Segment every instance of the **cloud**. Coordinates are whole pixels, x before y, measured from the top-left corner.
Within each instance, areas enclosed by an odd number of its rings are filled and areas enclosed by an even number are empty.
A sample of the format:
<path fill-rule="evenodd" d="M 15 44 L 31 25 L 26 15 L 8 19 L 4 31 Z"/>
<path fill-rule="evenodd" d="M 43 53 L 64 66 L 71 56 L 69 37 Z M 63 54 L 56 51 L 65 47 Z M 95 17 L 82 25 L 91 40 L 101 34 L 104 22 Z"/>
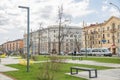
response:
<path fill-rule="evenodd" d="M 63 5 L 63 10 L 64 16 L 68 18 L 69 17 L 73 18 L 85 16 L 90 14 L 94 13 L 94 10 L 92 10 L 89 8 L 90 2 L 90 0 L 81 0 L 76 2 L 75 0 L 1 0 L 0 5 L 0 28 L 6 28 L 4 29 L 0 29 L 1 33 L 3 34 L 5 33 L 9 35 L 7 36 L 11 36 L 8 34 L 15 34 L 11 37 L 16 38 L 15 33 L 22 33 L 18 35 L 21 37 L 21 36 L 26 29 L 27 27 L 27 10 L 18 8 L 18 6 L 26 6 L 30 7 L 30 29 L 34 29 L 33 30 L 39 29 L 39 25 L 42 21 L 44 27 L 45 27 L 49 25 L 59 24 L 57 23 L 58 19 L 58 6 Z M 75 22 L 77 21 L 72 21 L 71 24 L 75 24 L 75 23 L 79 25 L 80 24 Z M 2 42 L 1 40 L 0 42 Z"/>
<path fill-rule="evenodd" d="M 104 5 L 102 7 L 102 11 L 106 11 L 108 8 L 108 6 Z"/>
<path fill-rule="evenodd" d="M 111 7 L 109 10 L 111 16 L 120 16 L 120 15 L 119 11 L 115 8 Z"/>
<path fill-rule="evenodd" d="M 8 30 L 4 29 L 5 28 L 0 28 L 0 32 L 1 34 L 4 33 L 8 33 Z"/>

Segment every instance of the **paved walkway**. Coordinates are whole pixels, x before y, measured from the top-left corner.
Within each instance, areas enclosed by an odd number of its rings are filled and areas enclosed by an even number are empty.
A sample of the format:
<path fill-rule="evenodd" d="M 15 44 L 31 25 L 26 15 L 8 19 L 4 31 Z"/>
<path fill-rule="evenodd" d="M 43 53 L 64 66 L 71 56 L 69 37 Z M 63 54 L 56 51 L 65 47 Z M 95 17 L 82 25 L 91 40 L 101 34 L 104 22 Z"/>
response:
<path fill-rule="evenodd" d="M 4 75 L 0 73 L 0 80 L 13 80 L 13 79 Z"/>
<path fill-rule="evenodd" d="M 68 63 L 72 63 L 81 64 L 91 65 L 102 66 L 109 67 L 120 68 L 120 64 L 108 63 L 103 63 L 94 61 L 82 60 L 71 60 L 69 59 L 64 62 Z"/>
<path fill-rule="evenodd" d="M 8 64 L 18 64 L 19 62 L 20 61 L 16 58 L 12 57 L 8 57 L 4 58 L 1 58 L 1 63 L 0 64 L 5 64 L 3 65 Z"/>
<path fill-rule="evenodd" d="M 73 76 L 85 78 L 89 80 L 120 80 L 120 69 L 110 69 L 106 70 L 98 70 L 98 77 L 96 78 L 89 78 L 89 74 L 88 71 L 84 71 L 77 73 L 79 74 L 71 75 Z M 69 75 L 70 75 L 70 73 L 66 73 Z M 94 75 L 93 74 L 93 76 L 94 76 Z"/>
<path fill-rule="evenodd" d="M 10 58 L 12 57 L 9 57 L 5 58 L 1 58 L 0 68 L 0 80 L 15 80 L 3 74 L 1 74 L 1 72 L 15 71 L 19 69 L 12 68 L 4 65 L 9 64 L 16 64 L 20 61 L 18 59 Z"/>
<path fill-rule="evenodd" d="M 67 60 L 64 62 L 70 63 L 83 64 L 91 65 L 102 66 L 110 67 L 114 67 L 115 69 L 100 70 L 98 70 L 98 77 L 96 78 L 90 78 L 92 79 L 89 78 L 89 74 L 88 71 L 84 71 L 80 72 L 76 75 L 71 75 L 74 76 L 85 78 L 89 80 L 115 80 L 120 80 L 120 64 L 106 63 L 97 62 L 93 61 L 81 60 L 83 61 L 77 60 Z M 70 76 L 70 73 L 66 73 L 69 74 Z"/>

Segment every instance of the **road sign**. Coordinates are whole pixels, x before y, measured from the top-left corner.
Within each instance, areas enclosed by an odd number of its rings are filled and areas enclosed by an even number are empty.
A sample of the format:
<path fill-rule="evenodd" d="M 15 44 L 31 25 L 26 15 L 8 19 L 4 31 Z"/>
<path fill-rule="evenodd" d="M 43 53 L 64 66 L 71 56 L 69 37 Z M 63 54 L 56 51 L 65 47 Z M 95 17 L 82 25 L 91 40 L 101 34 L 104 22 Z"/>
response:
<path fill-rule="evenodd" d="M 103 39 L 102 42 L 105 43 L 106 41 L 107 40 Z"/>

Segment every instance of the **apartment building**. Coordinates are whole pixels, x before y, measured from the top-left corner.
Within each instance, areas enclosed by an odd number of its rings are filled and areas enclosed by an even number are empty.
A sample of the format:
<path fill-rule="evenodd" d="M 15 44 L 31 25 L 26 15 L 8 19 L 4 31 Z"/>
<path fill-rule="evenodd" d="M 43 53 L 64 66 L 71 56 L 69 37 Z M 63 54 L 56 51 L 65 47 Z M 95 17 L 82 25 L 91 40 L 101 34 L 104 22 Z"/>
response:
<path fill-rule="evenodd" d="M 14 51 L 19 51 L 23 49 L 23 40 L 21 39 L 16 39 L 18 40 L 10 41 L 5 42 L 7 43 L 2 44 L 2 47 L 3 51 L 7 52 L 6 51 L 16 52 Z"/>
<path fill-rule="evenodd" d="M 120 52 L 120 18 L 113 16 L 106 21 L 102 23 L 98 24 L 99 23 L 88 25 L 90 26 L 83 26 L 85 27 L 81 29 L 83 29 L 83 47 L 86 48 L 98 48 L 105 47 L 109 48 L 112 52 L 114 54 L 116 54 Z"/>
<path fill-rule="evenodd" d="M 59 39 L 58 41 L 59 30 L 59 26 L 57 25 L 54 25 L 50 26 L 46 27 L 48 28 L 40 29 L 38 30 L 30 33 L 30 44 L 31 42 L 30 50 L 31 54 L 47 54 L 45 53 L 49 54 L 53 51 L 51 50 L 55 50 L 58 54 Z M 60 28 L 60 39 L 61 49 L 60 51 L 67 54 L 71 52 L 73 52 L 73 51 L 75 48 L 78 52 L 82 46 L 81 39 L 82 35 L 81 32 L 82 34 L 82 29 L 80 27 L 74 26 L 63 26 L 61 27 Z M 24 35 L 24 53 L 27 53 L 27 37 L 28 36 Z"/>

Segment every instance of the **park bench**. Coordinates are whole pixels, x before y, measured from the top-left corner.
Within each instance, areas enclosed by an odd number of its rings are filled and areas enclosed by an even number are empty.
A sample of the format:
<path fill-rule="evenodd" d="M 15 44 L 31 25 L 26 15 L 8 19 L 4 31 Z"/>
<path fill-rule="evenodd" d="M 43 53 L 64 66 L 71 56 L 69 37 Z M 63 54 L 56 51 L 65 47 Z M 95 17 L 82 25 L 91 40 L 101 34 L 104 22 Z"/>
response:
<path fill-rule="evenodd" d="M 72 60 L 79 59 L 79 60 L 83 60 L 83 57 L 81 56 L 72 56 Z"/>
<path fill-rule="evenodd" d="M 78 70 L 89 71 L 89 78 L 96 78 L 97 76 L 97 69 L 93 68 L 87 68 L 75 66 L 72 66 L 70 69 L 70 71 L 71 75 L 76 74 L 78 74 Z M 95 72 L 95 76 L 91 76 L 91 72 L 94 71 Z M 73 73 L 73 70 L 76 70 L 76 73 Z"/>

